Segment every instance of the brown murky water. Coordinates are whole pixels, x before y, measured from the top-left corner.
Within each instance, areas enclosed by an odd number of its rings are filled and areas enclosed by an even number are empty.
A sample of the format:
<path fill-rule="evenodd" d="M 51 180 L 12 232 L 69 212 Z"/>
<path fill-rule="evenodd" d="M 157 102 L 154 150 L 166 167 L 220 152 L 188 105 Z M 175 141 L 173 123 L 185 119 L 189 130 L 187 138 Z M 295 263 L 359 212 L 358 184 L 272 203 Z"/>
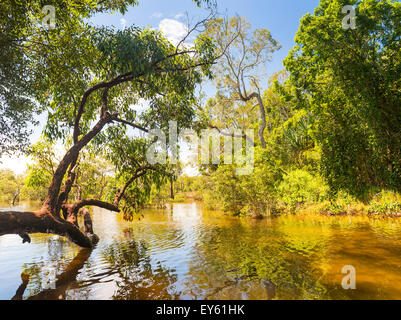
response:
<path fill-rule="evenodd" d="M 31 244 L 22 244 L 21 237 L 10 235 L 0 237 L 0 299 L 11 299 L 22 283 L 21 274 L 29 274 L 29 281 L 23 294 L 22 299 L 401 299 L 401 219 L 369 219 L 365 217 L 312 217 L 286 216 L 258 221 L 228 217 L 216 212 L 207 212 L 198 204 L 176 204 L 166 210 L 145 210 L 143 219 L 125 222 L 121 215 L 94 208 L 94 230 L 100 237 L 100 241 L 94 250 L 81 249 L 58 236 L 44 235 L 33 235 Z M 341 285 L 344 276 L 341 272 L 345 265 L 354 265 L 356 272 L 356 290 L 344 290 Z M 52 289 L 42 290 L 46 279 L 51 282 Z"/>

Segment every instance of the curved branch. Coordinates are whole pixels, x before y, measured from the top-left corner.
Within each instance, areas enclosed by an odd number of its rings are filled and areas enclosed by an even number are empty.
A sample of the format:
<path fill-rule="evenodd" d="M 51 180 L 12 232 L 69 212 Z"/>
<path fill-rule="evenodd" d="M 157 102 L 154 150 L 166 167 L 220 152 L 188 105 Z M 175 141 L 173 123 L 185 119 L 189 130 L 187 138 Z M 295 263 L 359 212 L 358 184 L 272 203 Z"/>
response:
<path fill-rule="evenodd" d="M 81 139 L 71 147 L 60 162 L 56 170 L 51 183 L 48 190 L 48 194 L 44 203 L 42 209 L 51 213 L 55 215 L 55 216 L 59 216 L 58 207 L 57 208 L 59 194 L 62 181 L 67 170 L 71 163 L 75 161 L 78 156 L 79 152 L 101 131 L 106 124 L 112 121 L 113 116 L 106 112 L 102 115 L 100 119 L 92 129 Z M 102 111 L 107 103 L 107 93 L 109 89 L 107 87 L 103 95 Z"/>
<path fill-rule="evenodd" d="M 70 207 L 71 212 L 78 212 L 78 210 L 85 206 L 94 206 L 106 209 L 115 212 L 119 212 L 120 210 L 118 207 L 110 203 L 95 199 L 84 199 L 78 201 L 71 205 L 65 205 Z"/>
<path fill-rule="evenodd" d="M 138 129 L 144 132 L 149 133 L 149 130 L 140 126 L 136 124 L 123 119 L 121 119 L 116 116 L 114 118 L 113 116 L 113 121 L 119 122 L 130 126 L 134 128 Z"/>
<path fill-rule="evenodd" d="M 113 79 L 107 82 L 103 82 L 95 85 L 88 89 L 84 94 L 81 100 L 79 108 L 77 114 L 75 118 L 73 138 L 74 143 L 78 142 L 78 138 L 80 134 L 79 124 L 83 114 L 85 105 L 90 95 L 94 92 L 100 89 L 109 89 L 114 86 L 124 82 L 131 81 L 134 77 L 132 72 L 120 75 Z"/>
<path fill-rule="evenodd" d="M 155 170 L 155 168 L 151 166 L 146 166 L 144 167 L 138 168 L 133 176 L 128 180 L 124 186 L 116 195 L 114 201 L 114 205 L 117 206 L 121 200 L 124 194 L 127 189 L 135 180 L 144 175 L 147 173 L 147 170 Z"/>

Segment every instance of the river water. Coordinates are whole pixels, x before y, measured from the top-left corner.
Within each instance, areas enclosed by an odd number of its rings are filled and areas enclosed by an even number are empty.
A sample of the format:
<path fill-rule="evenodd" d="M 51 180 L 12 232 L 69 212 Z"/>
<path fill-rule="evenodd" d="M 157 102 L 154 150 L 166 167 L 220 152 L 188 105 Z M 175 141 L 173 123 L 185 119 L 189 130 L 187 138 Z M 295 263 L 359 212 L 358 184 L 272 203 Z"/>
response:
<path fill-rule="evenodd" d="M 93 250 L 80 248 L 61 237 L 41 234 L 32 235 L 32 244 L 23 244 L 20 236 L 8 235 L 0 237 L 0 299 L 10 299 L 15 296 L 18 288 L 22 299 L 401 299 L 401 220 L 359 217 L 287 216 L 257 220 L 230 217 L 221 213 L 205 211 L 199 203 L 170 205 L 166 210 L 145 210 L 131 222 L 123 221 L 122 216 L 96 207 L 93 212 L 94 231 L 101 239 Z M 342 274 L 343 266 L 354 266 L 356 274 L 356 289 L 344 290 L 341 284 L 346 274 Z M 30 205 L 22 205 L 19 209 L 28 210 Z M 27 281 L 29 275 L 29 282 L 24 287 L 22 277 Z"/>

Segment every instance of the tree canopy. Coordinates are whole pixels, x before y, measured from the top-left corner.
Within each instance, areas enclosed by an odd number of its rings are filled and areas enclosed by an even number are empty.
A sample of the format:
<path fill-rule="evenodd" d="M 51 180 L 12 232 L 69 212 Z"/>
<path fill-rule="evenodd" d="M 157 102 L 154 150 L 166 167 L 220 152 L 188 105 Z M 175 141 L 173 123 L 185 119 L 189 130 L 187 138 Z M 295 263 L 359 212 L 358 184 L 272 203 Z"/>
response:
<path fill-rule="evenodd" d="M 331 187 L 338 190 L 345 189 L 358 196 L 362 196 L 372 187 L 382 188 L 387 187 L 400 191 L 401 185 L 401 108 L 400 76 L 401 72 L 401 37 L 401 2 L 391 0 L 379 1 L 373 0 L 351 1 L 356 11 L 356 28 L 344 30 L 341 23 L 344 15 L 341 9 L 350 1 L 336 0 L 322 0 L 313 14 L 307 14 L 303 17 L 295 39 L 296 44 L 285 61 L 285 65 L 298 92 L 299 106 L 310 110 L 314 116 L 314 135 L 322 149 L 322 170 Z"/>
<path fill-rule="evenodd" d="M 125 12 L 130 5 L 137 5 L 137 0 L 121 1 L 100 1 L 96 0 L 74 1 L 17 1 L 7 0 L 1 2 L 0 7 L 0 110 L 0 138 L 3 142 L 0 146 L 0 154 L 24 150 L 27 144 L 30 131 L 28 125 L 35 124 L 31 115 L 45 109 L 52 99 L 52 84 L 56 84 L 60 87 L 64 86 L 71 91 L 83 86 L 82 72 L 88 68 L 89 58 L 93 53 L 93 49 L 88 45 L 90 37 L 94 31 L 92 27 L 86 23 L 85 19 L 98 12 L 109 12 L 115 10 Z M 46 5 L 54 6 L 56 13 L 56 28 L 49 28 L 41 22 L 48 12 L 42 8 Z"/>

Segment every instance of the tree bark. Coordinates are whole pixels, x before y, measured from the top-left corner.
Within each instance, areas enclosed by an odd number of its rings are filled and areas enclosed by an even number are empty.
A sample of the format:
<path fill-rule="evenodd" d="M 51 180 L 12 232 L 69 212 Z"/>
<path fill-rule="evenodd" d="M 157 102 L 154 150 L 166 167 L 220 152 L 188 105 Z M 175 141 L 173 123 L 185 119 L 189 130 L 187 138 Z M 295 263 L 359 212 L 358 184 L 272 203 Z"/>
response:
<path fill-rule="evenodd" d="M 264 149 L 266 148 L 266 144 L 264 136 L 264 132 L 266 128 L 266 113 L 264 104 L 261 97 L 259 93 L 254 92 L 248 97 L 251 99 L 255 97 L 257 98 L 259 107 L 259 111 L 260 115 L 261 123 L 258 130 L 258 135 L 262 148 Z"/>
<path fill-rule="evenodd" d="M 71 163 L 77 158 L 79 153 L 103 128 L 107 123 L 111 121 L 111 117 L 106 116 L 101 118 L 91 131 L 88 132 L 84 137 L 71 147 L 59 164 L 56 170 L 49 188 L 47 197 L 43 205 L 42 209 L 46 210 L 57 216 L 59 214 L 56 210 L 62 181 L 67 170 Z"/>
<path fill-rule="evenodd" d="M 17 192 L 15 193 L 13 197 L 12 204 L 14 206 L 16 201 L 19 196 L 21 192 L 21 188 L 18 188 Z"/>
<path fill-rule="evenodd" d="M 173 180 L 170 180 L 170 198 L 173 199 L 174 199 L 174 191 L 173 184 Z"/>
<path fill-rule="evenodd" d="M 78 214 L 79 210 L 85 206 L 95 206 L 106 209 L 110 211 L 118 212 L 120 211 L 118 207 L 109 203 L 105 202 L 95 199 L 83 199 L 85 200 L 80 200 L 73 204 L 66 204 L 63 206 L 63 210 L 65 213 L 65 219 L 78 227 Z M 93 234 L 93 230 L 91 233 Z"/>
<path fill-rule="evenodd" d="M 119 190 L 114 199 L 114 206 L 116 206 L 117 207 L 123 196 L 128 187 L 137 179 L 142 176 L 146 174 L 147 170 L 151 170 L 155 169 L 151 166 L 144 166 L 146 167 L 141 167 L 137 169 L 133 176 L 129 179 L 121 190 Z"/>

